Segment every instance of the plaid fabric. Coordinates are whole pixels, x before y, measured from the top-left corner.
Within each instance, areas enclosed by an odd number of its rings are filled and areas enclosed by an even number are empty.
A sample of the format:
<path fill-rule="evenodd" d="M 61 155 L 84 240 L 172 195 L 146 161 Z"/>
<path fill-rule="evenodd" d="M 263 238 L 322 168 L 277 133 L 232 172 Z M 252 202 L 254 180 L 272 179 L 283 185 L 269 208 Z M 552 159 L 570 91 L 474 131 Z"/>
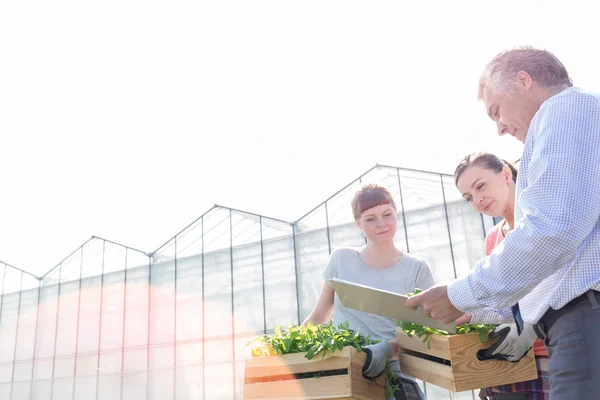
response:
<path fill-rule="evenodd" d="M 538 374 L 538 379 L 534 380 L 499 386 L 500 387 L 486 388 L 483 390 L 489 398 L 494 399 L 496 394 L 501 393 L 515 393 L 513 392 L 527 393 L 532 400 L 544 400 L 549 399 L 550 384 L 548 368 L 549 362 L 549 357 L 535 357 Z"/>

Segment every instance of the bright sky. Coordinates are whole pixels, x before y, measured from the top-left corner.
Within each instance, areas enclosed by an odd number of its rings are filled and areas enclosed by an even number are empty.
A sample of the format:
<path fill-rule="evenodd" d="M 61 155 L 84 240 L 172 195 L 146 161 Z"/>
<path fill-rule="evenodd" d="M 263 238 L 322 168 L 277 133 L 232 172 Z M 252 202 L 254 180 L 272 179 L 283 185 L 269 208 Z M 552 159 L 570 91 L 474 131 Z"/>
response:
<path fill-rule="evenodd" d="M 293 221 L 377 163 L 451 173 L 462 156 L 477 150 L 493 151 L 509 160 L 519 158 L 522 146 L 513 138 L 499 138 L 476 98 L 477 79 L 486 62 L 503 49 L 525 44 L 548 48 L 565 63 L 577 87 L 600 92 L 600 62 L 597 27 L 598 10 L 590 1 L 419 1 L 415 2 L 283 1 L 108 0 L 100 2 L 28 0 L 0 2 L 0 260 L 41 275 L 93 234 L 151 252 L 215 203 Z"/>

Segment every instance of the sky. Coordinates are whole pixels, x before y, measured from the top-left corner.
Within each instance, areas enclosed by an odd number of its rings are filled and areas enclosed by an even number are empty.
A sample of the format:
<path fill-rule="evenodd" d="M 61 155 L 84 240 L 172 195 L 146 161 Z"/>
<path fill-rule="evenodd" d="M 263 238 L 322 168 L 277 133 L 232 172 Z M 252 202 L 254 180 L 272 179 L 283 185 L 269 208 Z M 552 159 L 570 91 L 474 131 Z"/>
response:
<path fill-rule="evenodd" d="M 0 260 L 41 276 L 94 234 L 147 252 L 156 249 L 215 203 L 290 221 L 298 218 L 377 163 L 450 173 L 461 158 L 472 151 L 491 151 L 511 161 L 520 157 L 522 145 L 512 137 L 498 137 L 476 96 L 478 76 L 485 65 L 496 53 L 521 44 L 550 49 L 564 62 L 577 87 L 600 92 L 600 54 L 597 50 L 597 6 L 587 1 L 421 1 L 417 2 L 281 1 L 108 0 L 101 2 L 27 0 L 0 3 Z"/>

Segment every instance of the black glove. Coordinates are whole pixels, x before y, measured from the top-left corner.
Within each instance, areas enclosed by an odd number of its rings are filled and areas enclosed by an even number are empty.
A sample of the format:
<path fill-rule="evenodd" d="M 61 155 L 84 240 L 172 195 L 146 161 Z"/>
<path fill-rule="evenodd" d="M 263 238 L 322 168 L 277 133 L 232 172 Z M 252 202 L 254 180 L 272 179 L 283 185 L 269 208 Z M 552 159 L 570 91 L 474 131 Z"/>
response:
<path fill-rule="evenodd" d="M 519 336 L 517 329 L 516 324 L 502 324 L 495 328 L 489 335 L 490 338 L 498 338 L 497 342 L 487 349 L 479 350 L 477 356 L 479 360 L 486 360 L 490 359 L 505 360 L 512 362 L 518 362 L 525 356 L 532 347 L 537 337 L 532 325 L 525 325 L 523 332 Z"/>

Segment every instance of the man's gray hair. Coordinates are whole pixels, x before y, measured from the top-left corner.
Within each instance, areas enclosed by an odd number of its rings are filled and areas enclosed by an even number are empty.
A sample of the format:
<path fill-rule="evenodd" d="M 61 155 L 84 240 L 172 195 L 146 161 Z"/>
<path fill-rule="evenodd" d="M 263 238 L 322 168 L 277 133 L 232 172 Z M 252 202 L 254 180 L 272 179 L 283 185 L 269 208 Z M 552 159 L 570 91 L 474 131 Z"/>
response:
<path fill-rule="evenodd" d="M 528 73 L 534 81 L 545 88 L 554 88 L 562 85 L 573 86 L 572 82 L 568 74 L 566 69 L 560 60 L 550 52 L 546 50 L 542 50 L 531 47 L 519 47 L 499 53 L 487 65 L 481 76 L 479 83 L 478 98 L 480 101 L 483 97 L 483 93 L 485 88 L 491 89 L 494 93 L 513 93 L 515 88 L 515 82 L 518 72 L 523 71 Z"/>

